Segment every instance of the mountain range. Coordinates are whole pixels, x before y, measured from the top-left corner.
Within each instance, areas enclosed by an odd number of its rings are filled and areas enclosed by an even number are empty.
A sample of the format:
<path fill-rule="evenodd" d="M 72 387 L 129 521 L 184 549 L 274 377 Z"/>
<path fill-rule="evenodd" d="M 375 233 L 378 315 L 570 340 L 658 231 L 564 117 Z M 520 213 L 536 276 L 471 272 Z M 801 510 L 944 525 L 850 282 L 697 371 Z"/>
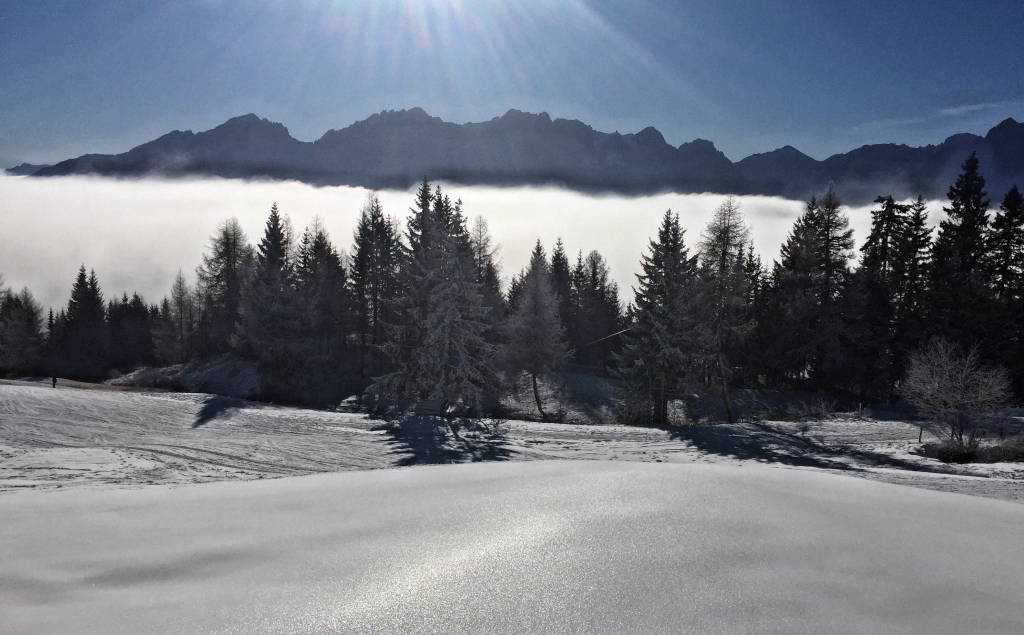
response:
<path fill-rule="evenodd" d="M 940 144 L 920 147 L 892 144 L 868 145 L 818 161 L 789 146 L 732 162 L 708 140 L 699 139 L 672 147 L 653 126 L 634 134 L 603 133 L 577 120 L 551 119 L 547 113 L 533 114 L 512 110 L 487 122 L 453 124 L 416 109 L 380 112 L 340 130 L 330 130 L 313 143 L 293 139 L 285 126 L 251 114 L 236 117 L 206 132 L 175 131 L 118 155 L 88 154 L 49 166 L 21 165 L 7 172 L 45 176 L 88 174 L 123 177 L 152 175 L 171 176 L 207 175 L 234 178 L 293 179 L 316 185 L 352 185 L 378 189 L 410 187 L 423 178 L 466 184 L 509 185 L 559 185 L 582 191 L 646 194 L 668 191 L 774 195 L 803 200 L 834 182 L 846 201 L 855 205 L 869 202 L 879 195 L 941 197 L 955 179 L 964 160 L 975 151 L 994 198 L 1016 183 L 1024 186 L 1024 124 L 1008 118 L 982 136 L 964 133 L 951 136 Z"/>

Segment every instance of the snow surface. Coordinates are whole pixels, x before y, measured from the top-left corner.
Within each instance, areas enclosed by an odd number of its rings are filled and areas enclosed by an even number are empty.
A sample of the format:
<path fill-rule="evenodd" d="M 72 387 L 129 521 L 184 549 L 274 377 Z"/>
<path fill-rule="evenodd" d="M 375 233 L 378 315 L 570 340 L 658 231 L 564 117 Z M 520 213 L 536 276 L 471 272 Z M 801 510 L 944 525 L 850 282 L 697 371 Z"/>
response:
<path fill-rule="evenodd" d="M 172 487 L 118 488 L 96 487 L 57 491 L 19 491 L 0 496 L 0 633 L 234 633 L 808 633 L 1024 633 L 1024 505 L 879 483 L 811 470 L 774 469 L 757 464 L 729 465 L 539 461 L 418 467 Z"/>
<path fill-rule="evenodd" d="M 484 426 L 456 422 L 458 435 L 435 433 L 435 421 L 414 418 L 389 423 L 357 413 L 310 410 L 270 405 L 205 394 L 148 392 L 60 381 L 56 390 L 37 382 L 0 382 L 0 491 L 88 486 L 178 485 L 225 480 L 244 480 L 422 464 L 504 460 L 579 459 L 679 463 L 704 462 L 734 464 L 762 463 L 779 467 L 824 470 L 881 481 L 1024 502 L 1024 464 L 948 465 L 913 454 L 919 428 L 904 422 L 836 417 L 812 422 L 766 422 L 660 429 L 605 425 L 570 425 L 521 421 L 485 422 Z"/>

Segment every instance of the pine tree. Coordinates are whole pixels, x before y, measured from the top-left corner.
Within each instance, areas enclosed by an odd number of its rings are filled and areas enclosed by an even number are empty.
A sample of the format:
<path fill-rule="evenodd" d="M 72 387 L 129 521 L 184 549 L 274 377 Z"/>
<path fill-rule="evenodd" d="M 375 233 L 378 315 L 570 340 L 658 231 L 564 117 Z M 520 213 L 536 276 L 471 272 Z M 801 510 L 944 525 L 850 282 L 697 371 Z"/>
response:
<path fill-rule="evenodd" d="M 493 391 L 498 383 L 494 363 L 497 349 L 484 338 L 488 330 L 487 315 L 479 285 L 474 281 L 472 249 L 459 202 L 454 204 L 438 189 L 431 194 L 429 184 L 425 179 L 417 195 L 417 205 L 407 225 L 408 254 L 404 262 L 402 292 L 394 324 L 388 326 L 388 336 L 382 348 L 396 369 L 378 378 L 367 390 L 377 394 L 415 399 L 436 399 L 455 407 L 479 411 L 484 395 Z"/>
<path fill-rule="evenodd" d="M 564 329 L 559 321 L 557 299 L 552 289 L 551 276 L 541 243 L 539 239 L 532 254 L 528 269 L 520 277 L 522 288 L 515 310 L 509 317 L 504 328 L 507 356 L 511 370 L 515 373 L 525 372 L 530 375 L 537 409 L 542 419 L 546 420 L 547 416 L 543 408 L 538 388 L 538 377 L 556 370 L 566 359 L 568 354 L 564 338 Z"/>
<path fill-rule="evenodd" d="M 649 242 L 649 254 L 643 254 L 634 303 L 627 308 L 629 331 L 624 335 L 621 352 L 614 355 L 616 365 L 614 374 L 624 382 L 623 417 L 630 421 L 665 426 L 668 422 L 668 402 L 677 392 L 692 365 L 695 342 L 694 324 L 692 320 L 696 259 L 689 257 L 678 216 L 666 211 L 656 239 Z"/>
<path fill-rule="evenodd" d="M 729 396 L 729 380 L 732 373 L 731 359 L 751 327 L 748 280 L 745 268 L 745 251 L 750 239 L 750 230 L 744 221 L 737 202 L 730 195 L 717 209 L 713 218 L 706 228 L 698 245 L 699 263 L 696 305 L 699 315 L 700 354 L 708 375 L 716 376 L 729 423 L 735 420 Z"/>
<path fill-rule="evenodd" d="M 231 218 L 219 226 L 217 232 L 210 240 L 210 245 L 201 265 L 197 270 L 197 307 L 200 321 L 197 331 L 190 344 L 199 355 L 205 357 L 220 354 L 229 351 L 239 318 L 242 288 L 252 267 L 253 253 L 247 237 L 236 219 Z"/>

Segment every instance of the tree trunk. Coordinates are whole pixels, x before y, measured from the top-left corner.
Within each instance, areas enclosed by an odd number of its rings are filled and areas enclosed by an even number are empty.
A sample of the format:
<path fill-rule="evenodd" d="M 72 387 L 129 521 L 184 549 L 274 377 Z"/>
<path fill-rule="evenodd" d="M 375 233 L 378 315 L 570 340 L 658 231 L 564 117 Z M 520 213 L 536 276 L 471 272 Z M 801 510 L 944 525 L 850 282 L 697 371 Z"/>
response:
<path fill-rule="evenodd" d="M 533 390 L 535 398 L 536 405 L 540 414 L 542 421 L 546 421 L 546 415 L 543 410 L 539 393 L 537 381 L 537 377 L 536 373 L 531 373 Z"/>
<path fill-rule="evenodd" d="M 726 410 L 727 420 L 730 424 L 734 422 L 734 416 L 728 392 L 728 387 L 724 364 L 721 353 L 717 354 L 716 353 L 718 370 L 721 383 L 722 392 L 722 396 Z"/>

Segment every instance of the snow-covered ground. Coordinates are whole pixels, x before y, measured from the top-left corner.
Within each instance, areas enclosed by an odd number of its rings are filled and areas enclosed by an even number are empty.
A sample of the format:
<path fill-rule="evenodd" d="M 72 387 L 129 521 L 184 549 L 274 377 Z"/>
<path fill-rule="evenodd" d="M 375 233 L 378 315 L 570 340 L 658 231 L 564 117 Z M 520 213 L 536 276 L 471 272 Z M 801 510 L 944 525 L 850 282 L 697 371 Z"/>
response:
<path fill-rule="evenodd" d="M 0 496 L 0 632 L 25 635 L 40 633 L 236 633 L 630 633 L 783 634 L 1024 633 L 1024 505 L 879 483 L 811 470 L 774 469 L 758 464 L 718 465 L 591 461 L 536 461 L 416 467 L 174 487 L 84 488 L 54 492 L 20 491 Z"/>
<path fill-rule="evenodd" d="M 356 413 L 302 410 L 205 395 L 149 392 L 65 382 L 56 389 L 34 382 L 0 382 L 0 633 L 657 633 L 1024 633 L 1024 473 L 1017 464 L 949 466 L 912 454 L 918 428 L 907 423 L 835 417 L 819 422 L 696 426 L 669 430 L 514 421 L 456 424 L 456 434 L 438 434 L 429 419 L 411 418 L 389 423 Z"/>
<path fill-rule="evenodd" d="M 844 417 L 808 422 L 761 422 L 726 425 L 680 427 L 668 430 L 610 425 L 583 425 L 506 421 L 458 427 L 458 435 L 436 434 L 432 421 L 413 418 L 395 424 L 369 418 L 365 414 L 298 409 L 201 394 L 132 391 L 91 385 L 49 387 L 35 382 L 0 382 L 0 490 L 97 485 L 185 484 L 225 480 L 241 480 L 422 464 L 501 460 L 578 459 L 680 463 L 762 463 L 772 466 L 831 471 L 881 481 L 1024 502 L 1024 464 L 948 465 L 910 453 L 917 445 L 918 428 L 908 423 Z"/>

